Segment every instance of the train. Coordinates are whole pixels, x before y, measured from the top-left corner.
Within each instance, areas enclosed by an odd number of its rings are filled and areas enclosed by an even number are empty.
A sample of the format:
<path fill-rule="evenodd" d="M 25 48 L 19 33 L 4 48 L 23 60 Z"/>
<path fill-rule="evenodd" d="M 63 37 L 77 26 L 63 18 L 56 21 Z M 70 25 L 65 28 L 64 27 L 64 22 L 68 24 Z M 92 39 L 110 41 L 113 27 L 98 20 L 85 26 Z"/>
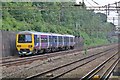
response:
<path fill-rule="evenodd" d="M 66 34 L 62 34 L 48 33 L 39 32 L 31 31 L 20 31 L 22 32 L 18 32 L 16 36 L 16 46 L 19 56 L 21 56 L 35 54 L 47 52 L 53 52 L 63 50 L 74 49 L 75 43 L 75 36 Z"/>

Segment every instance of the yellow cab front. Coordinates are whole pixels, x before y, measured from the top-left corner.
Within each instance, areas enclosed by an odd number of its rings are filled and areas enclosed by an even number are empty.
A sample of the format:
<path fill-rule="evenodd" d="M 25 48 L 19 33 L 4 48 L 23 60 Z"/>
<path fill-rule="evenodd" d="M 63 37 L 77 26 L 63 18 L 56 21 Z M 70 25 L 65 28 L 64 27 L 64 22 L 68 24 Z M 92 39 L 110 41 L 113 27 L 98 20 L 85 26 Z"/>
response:
<path fill-rule="evenodd" d="M 34 46 L 34 35 L 32 34 L 17 34 L 16 39 L 16 47 L 18 51 L 18 54 L 21 55 L 27 55 L 32 54 L 32 53 Z"/>

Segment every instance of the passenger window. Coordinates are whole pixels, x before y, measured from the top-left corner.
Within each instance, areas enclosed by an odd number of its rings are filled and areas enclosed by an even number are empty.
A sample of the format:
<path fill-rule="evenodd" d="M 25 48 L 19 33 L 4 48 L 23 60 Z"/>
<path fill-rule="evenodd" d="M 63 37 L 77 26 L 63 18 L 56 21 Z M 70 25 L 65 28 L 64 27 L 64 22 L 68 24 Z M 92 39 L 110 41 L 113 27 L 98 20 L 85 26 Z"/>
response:
<path fill-rule="evenodd" d="M 57 38 L 55 38 L 55 42 L 57 42 Z"/>
<path fill-rule="evenodd" d="M 41 38 L 41 42 L 47 42 L 47 38 Z"/>
<path fill-rule="evenodd" d="M 70 42 L 73 42 L 73 38 L 70 38 Z"/>
<path fill-rule="evenodd" d="M 39 38 L 37 38 L 37 42 L 39 42 Z"/>
<path fill-rule="evenodd" d="M 59 40 L 59 42 L 62 42 L 62 37 L 60 35 Z"/>

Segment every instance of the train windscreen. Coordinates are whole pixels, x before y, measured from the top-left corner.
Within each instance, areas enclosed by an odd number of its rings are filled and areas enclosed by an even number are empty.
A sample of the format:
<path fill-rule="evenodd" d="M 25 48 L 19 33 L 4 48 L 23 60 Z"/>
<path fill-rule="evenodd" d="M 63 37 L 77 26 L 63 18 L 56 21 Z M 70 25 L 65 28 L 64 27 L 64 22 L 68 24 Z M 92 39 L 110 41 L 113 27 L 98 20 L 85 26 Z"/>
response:
<path fill-rule="evenodd" d="M 18 43 L 32 43 L 32 38 L 31 34 L 19 34 L 18 37 Z"/>

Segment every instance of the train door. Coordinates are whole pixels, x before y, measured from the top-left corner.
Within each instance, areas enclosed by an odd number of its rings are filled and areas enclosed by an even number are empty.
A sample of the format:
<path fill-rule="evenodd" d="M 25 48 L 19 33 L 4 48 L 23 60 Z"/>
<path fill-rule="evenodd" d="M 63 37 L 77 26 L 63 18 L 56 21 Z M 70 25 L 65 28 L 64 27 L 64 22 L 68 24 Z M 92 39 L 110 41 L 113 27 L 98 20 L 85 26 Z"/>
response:
<path fill-rule="evenodd" d="M 52 48 L 52 36 L 49 36 L 49 47 Z"/>
<path fill-rule="evenodd" d="M 57 36 L 52 36 L 52 41 L 53 39 L 52 43 L 53 47 L 55 47 L 56 49 L 57 45 Z"/>
<path fill-rule="evenodd" d="M 48 39 L 47 35 L 41 35 L 41 47 L 42 49 L 46 49 L 48 46 Z"/>
<path fill-rule="evenodd" d="M 58 36 L 59 47 L 62 47 L 63 45 L 62 36 Z"/>
<path fill-rule="evenodd" d="M 64 37 L 64 46 L 67 46 L 67 37 Z"/>
<path fill-rule="evenodd" d="M 40 49 L 40 44 L 41 46 L 40 41 L 40 36 L 38 35 L 34 35 L 34 43 L 35 49 Z"/>

